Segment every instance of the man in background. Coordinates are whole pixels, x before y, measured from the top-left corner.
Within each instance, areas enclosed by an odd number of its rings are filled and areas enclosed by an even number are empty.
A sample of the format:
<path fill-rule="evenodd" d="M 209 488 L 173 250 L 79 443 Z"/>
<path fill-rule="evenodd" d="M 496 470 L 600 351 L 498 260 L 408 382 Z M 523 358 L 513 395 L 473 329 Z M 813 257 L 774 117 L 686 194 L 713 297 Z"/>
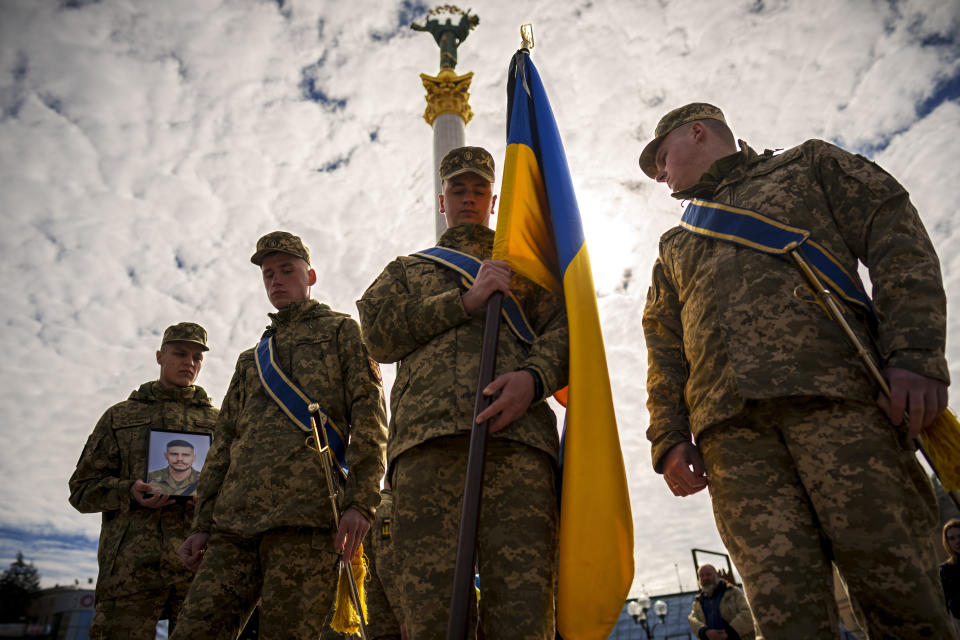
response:
<path fill-rule="evenodd" d="M 705 564 L 698 569 L 698 576 L 701 589 L 692 604 L 692 609 L 688 619 L 692 632 L 701 640 L 753 640 L 755 636 L 753 619 L 743 591 L 721 578 L 713 565 Z"/>

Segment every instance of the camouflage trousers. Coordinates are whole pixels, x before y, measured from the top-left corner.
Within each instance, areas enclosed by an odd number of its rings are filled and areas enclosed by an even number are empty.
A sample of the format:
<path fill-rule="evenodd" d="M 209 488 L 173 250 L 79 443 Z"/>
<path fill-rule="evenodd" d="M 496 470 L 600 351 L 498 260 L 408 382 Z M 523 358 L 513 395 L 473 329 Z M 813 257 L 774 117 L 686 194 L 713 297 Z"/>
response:
<path fill-rule="evenodd" d="M 236 638 L 257 602 L 261 600 L 260 638 L 271 640 L 278 638 L 317 638 L 320 634 L 325 617 L 333 602 L 336 590 L 338 556 L 333 550 L 333 535 L 329 530 L 301 527 L 285 527 L 271 530 L 254 537 L 242 537 L 219 533 L 212 535 L 199 570 L 187 594 L 172 640 L 216 639 L 231 640 Z"/>
<path fill-rule="evenodd" d="M 400 616 L 401 606 L 401 591 L 397 581 L 398 571 L 393 543 L 392 532 L 393 499 L 391 490 L 381 490 L 381 502 L 377 509 L 375 525 L 371 532 L 371 544 L 377 559 L 376 574 L 388 605 L 393 613 L 397 624 L 397 633 L 400 633 L 400 626 L 403 622 Z"/>
<path fill-rule="evenodd" d="M 156 635 L 156 627 L 158 620 L 169 619 L 169 630 L 174 628 L 189 582 L 182 582 L 162 590 L 143 592 L 120 598 L 97 600 L 89 634 L 90 640 L 108 640 L 120 638 L 135 640 L 153 640 Z"/>
<path fill-rule="evenodd" d="M 835 562 L 852 597 L 865 615 L 869 637 L 905 640 L 925 638 L 955 638 L 937 575 L 937 558 L 931 533 L 938 525 L 936 503 L 930 482 L 912 450 L 875 405 L 827 398 L 782 398 L 750 402 L 739 416 L 705 430 L 698 442 L 706 466 L 714 513 L 719 532 L 740 573 L 758 628 L 764 637 L 777 640 L 835 640 L 838 636 L 838 614 L 834 598 L 831 561 Z"/>
<path fill-rule="evenodd" d="M 486 639 L 554 639 L 556 565 L 558 514 L 554 469 L 550 457 L 537 449 L 504 439 L 490 439 L 487 452 L 478 538 L 478 568 L 480 579 L 479 617 Z M 394 506 L 392 524 L 393 559 L 401 600 L 401 616 L 410 640 L 443 639 L 446 635 L 456 557 L 457 541 L 469 441 L 468 435 L 434 439 L 405 452 L 395 461 L 392 476 Z"/>

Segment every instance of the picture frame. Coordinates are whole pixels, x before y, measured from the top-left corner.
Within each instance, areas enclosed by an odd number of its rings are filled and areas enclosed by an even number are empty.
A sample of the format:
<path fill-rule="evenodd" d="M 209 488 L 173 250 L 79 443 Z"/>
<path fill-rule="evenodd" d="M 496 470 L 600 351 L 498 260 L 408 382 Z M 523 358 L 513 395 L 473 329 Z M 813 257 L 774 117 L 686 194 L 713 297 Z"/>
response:
<path fill-rule="evenodd" d="M 144 481 L 151 486 L 154 492 L 143 495 L 148 498 L 155 494 L 169 495 L 179 501 L 185 501 L 196 496 L 199 476 L 212 442 L 212 434 L 207 433 L 157 429 L 150 429 L 147 440 L 146 451 L 146 462 L 143 474 Z"/>

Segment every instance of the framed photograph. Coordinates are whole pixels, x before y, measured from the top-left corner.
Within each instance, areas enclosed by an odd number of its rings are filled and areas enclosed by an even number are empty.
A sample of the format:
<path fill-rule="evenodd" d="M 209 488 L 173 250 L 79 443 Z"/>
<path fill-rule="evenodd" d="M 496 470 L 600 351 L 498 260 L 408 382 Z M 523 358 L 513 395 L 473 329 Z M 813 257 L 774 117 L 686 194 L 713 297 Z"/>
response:
<path fill-rule="evenodd" d="M 148 436 L 147 447 L 147 463 L 144 472 L 144 481 L 152 487 L 154 494 L 164 494 L 185 500 L 196 495 L 199 477 L 212 441 L 212 434 L 151 429 Z M 144 494 L 148 497 L 153 494 Z"/>

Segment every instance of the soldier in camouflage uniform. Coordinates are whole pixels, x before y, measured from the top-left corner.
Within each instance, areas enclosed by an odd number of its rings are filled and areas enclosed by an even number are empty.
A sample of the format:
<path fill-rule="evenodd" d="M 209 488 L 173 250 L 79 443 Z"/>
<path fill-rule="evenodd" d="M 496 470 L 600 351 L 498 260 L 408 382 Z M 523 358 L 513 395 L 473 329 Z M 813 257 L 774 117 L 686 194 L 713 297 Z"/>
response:
<path fill-rule="evenodd" d="M 260 598 L 260 634 L 267 639 L 318 637 L 336 592 L 338 554 L 351 559 L 369 528 L 379 497 L 379 481 L 383 474 L 386 418 L 378 365 L 367 357 L 356 321 L 310 298 L 310 288 L 317 280 L 306 248 L 298 237 L 280 230 L 261 237 L 250 261 L 260 267 L 267 296 L 276 310 L 265 335 L 273 335 L 275 364 L 318 405 L 343 432 L 349 473 L 340 489 L 342 514 L 339 530 L 335 526 L 320 458 L 305 442 L 305 435 L 266 392 L 259 377 L 253 348 L 240 355 L 222 407 L 215 441 L 207 456 L 198 491 L 198 506 L 192 534 L 179 551 L 186 564 L 198 569 L 173 638 L 234 638 Z"/>
<path fill-rule="evenodd" d="M 462 495 L 479 366 L 485 301 L 493 291 L 513 292 L 538 336 L 529 346 L 505 328 L 500 331 L 496 355 L 497 377 L 483 392 L 498 396 L 477 422 L 492 418 L 479 525 L 478 564 L 483 590 L 479 613 L 487 638 L 553 638 L 556 539 L 558 522 L 555 474 L 559 445 L 555 417 L 544 398 L 567 382 L 568 331 L 561 299 L 512 273 L 505 262 L 491 260 L 494 232 L 486 226 L 495 204 L 493 158 L 483 148 L 467 147 L 451 150 L 441 162 L 440 208 L 449 226 L 437 244 L 483 260 L 473 287 L 465 291 L 459 275 L 428 259 L 416 256 L 400 257 L 390 263 L 358 302 L 364 338 L 377 361 L 400 363 L 391 398 L 388 465 L 394 500 L 392 539 L 401 597 L 401 617 L 411 640 L 445 637 L 455 562 Z"/>
<path fill-rule="evenodd" d="M 158 619 L 168 619 L 172 629 L 192 576 L 175 554 L 177 549 L 187 536 L 194 513 L 193 503 L 177 502 L 159 488 L 142 481 L 147 464 L 147 442 L 150 429 L 213 433 L 217 412 L 204 390 L 193 384 L 200 373 L 207 336 L 201 325 L 185 322 L 166 328 L 156 357 L 160 368 L 159 380 L 145 383 L 126 400 L 109 408 L 99 421 L 88 440 L 69 483 L 71 504 L 82 513 L 102 512 L 102 525 L 98 554 L 99 572 L 97 581 L 95 612 L 90 631 L 90 639 L 124 638 L 153 640 Z"/>
<path fill-rule="evenodd" d="M 861 340 L 872 347 L 892 388 L 893 401 L 877 400 L 878 390 L 840 328 L 819 305 L 795 264 L 787 259 L 675 228 L 662 235 L 643 320 L 649 358 L 648 387 L 653 466 L 678 496 L 690 495 L 709 485 L 718 530 L 740 571 L 761 634 L 774 640 L 837 638 L 837 613 L 832 590 L 831 561 L 835 562 L 853 597 L 863 608 L 871 638 L 954 638 L 936 578 L 936 563 L 929 533 L 936 524 L 936 505 L 930 482 L 916 460 L 911 439 L 946 407 L 945 302 L 937 256 L 903 186 L 874 163 L 816 139 L 783 152 L 758 154 L 741 141 L 739 152 L 719 108 L 698 102 L 666 114 L 639 160 L 645 174 L 667 184 L 679 200 L 698 198 L 749 209 L 812 232 L 812 238 L 829 249 L 849 273 L 856 274 L 859 259 L 869 268 L 880 323 L 874 343 L 862 317 L 846 314 Z"/>
<path fill-rule="evenodd" d="M 156 493 L 161 493 L 169 495 L 188 496 L 195 495 L 200 473 L 192 465 L 195 458 L 194 446 L 189 441 L 176 439 L 168 442 L 165 448 L 165 455 L 169 466 L 152 471 L 148 475 L 147 481 Z"/>

